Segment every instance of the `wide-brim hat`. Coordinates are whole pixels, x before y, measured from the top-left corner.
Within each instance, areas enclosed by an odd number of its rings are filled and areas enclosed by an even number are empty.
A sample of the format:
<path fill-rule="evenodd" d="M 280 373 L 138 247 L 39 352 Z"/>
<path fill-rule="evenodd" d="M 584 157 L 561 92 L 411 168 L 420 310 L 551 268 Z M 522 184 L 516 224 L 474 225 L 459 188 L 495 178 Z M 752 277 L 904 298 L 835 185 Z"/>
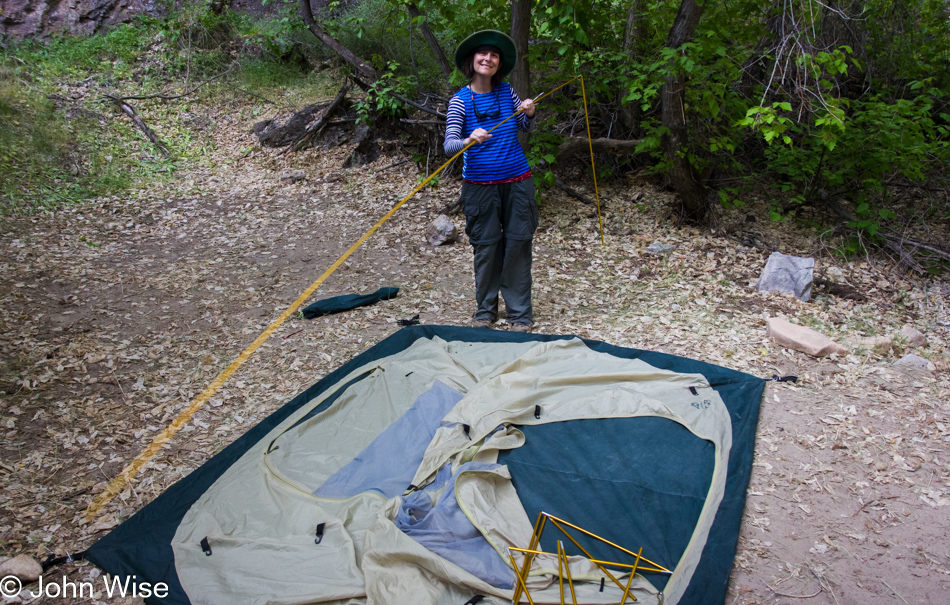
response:
<path fill-rule="evenodd" d="M 517 51 L 514 41 L 508 35 L 496 30 L 482 30 L 474 33 L 460 43 L 455 53 L 455 64 L 461 70 L 462 66 L 478 47 L 485 45 L 492 45 L 501 50 L 501 59 L 499 67 L 499 73 L 502 77 L 506 76 L 514 69 L 517 59 Z"/>

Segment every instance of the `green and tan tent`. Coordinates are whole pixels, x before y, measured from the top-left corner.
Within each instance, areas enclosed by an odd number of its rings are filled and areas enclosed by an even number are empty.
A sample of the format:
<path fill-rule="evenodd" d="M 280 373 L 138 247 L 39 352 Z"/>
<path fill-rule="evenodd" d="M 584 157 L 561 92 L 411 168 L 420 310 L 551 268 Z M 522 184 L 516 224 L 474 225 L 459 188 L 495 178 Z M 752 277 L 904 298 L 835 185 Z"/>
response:
<path fill-rule="evenodd" d="M 510 603 L 517 583 L 510 556 L 531 543 L 534 522 L 540 511 L 558 517 L 648 558 L 673 573 L 636 572 L 631 593 L 639 603 L 723 603 L 752 465 L 754 437 L 764 380 L 694 360 L 567 337 L 436 326 L 404 328 L 316 383 L 95 544 L 86 556 L 111 574 L 169 586 L 169 596 L 154 602 L 188 604 L 278 604 L 335 603 L 420 604 Z M 578 603 L 620 603 L 623 591 L 571 541 L 554 529 L 545 529 L 538 550 L 556 554 L 558 540 L 564 542 Z M 536 555 L 526 583 L 533 603 L 561 603 L 557 556 Z M 601 542 L 578 534 L 590 558 L 629 564 L 632 558 Z M 628 574 L 614 566 L 611 576 L 626 584 Z"/>

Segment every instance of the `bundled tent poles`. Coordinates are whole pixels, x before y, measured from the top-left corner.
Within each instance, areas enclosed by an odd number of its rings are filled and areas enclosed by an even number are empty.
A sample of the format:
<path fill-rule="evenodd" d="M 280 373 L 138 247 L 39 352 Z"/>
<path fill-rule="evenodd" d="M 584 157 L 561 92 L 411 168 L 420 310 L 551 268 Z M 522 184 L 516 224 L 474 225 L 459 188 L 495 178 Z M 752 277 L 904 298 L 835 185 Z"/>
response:
<path fill-rule="evenodd" d="M 452 162 L 477 142 L 472 141 L 428 176 L 351 246 L 273 322 L 229 365 L 161 432 L 157 435 L 146 449 L 123 469 L 121 473 L 111 481 L 104 491 L 95 497 L 84 512 L 88 522 L 94 519 L 106 504 L 124 490 L 127 485 L 176 433 L 186 425 L 194 415 L 280 326 L 358 249 L 411 198 Z M 537 102 L 580 78 L 590 151 L 598 216 L 601 217 L 589 124 L 583 76 L 577 76 L 534 98 Z M 489 133 L 522 112 L 520 108 L 510 116 L 491 129 Z M 603 224 L 600 218 L 601 239 L 604 245 Z"/>
<path fill-rule="evenodd" d="M 638 600 L 630 592 L 636 571 L 672 574 L 670 570 L 642 556 L 642 547 L 636 553 L 571 523 L 542 511 L 538 515 L 530 543 L 528 548 L 509 547 L 508 552 L 512 567 L 517 577 L 512 603 L 519 603 L 522 590 L 530 604 L 535 605 L 526 587 L 526 582 L 532 561 L 536 555 L 554 554 L 539 550 L 541 536 L 548 520 L 556 527 L 594 564 L 624 592 L 620 605 L 624 605 L 629 597 L 634 601 Z M 633 565 L 596 559 L 565 529 L 570 528 L 635 558 Z M 562 605 L 565 605 L 564 586 L 564 577 L 567 577 L 573 603 L 578 603 L 569 567 L 569 561 L 562 543 L 559 539 L 557 543 L 558 572 L 560 585 L 560 597 Z M 625 586 L 605 567 L 607 565 L 629 570 L 629 576 Z M 523 553 L 524 559 L 521 568 L 517 565 L 512 551 Z"/>

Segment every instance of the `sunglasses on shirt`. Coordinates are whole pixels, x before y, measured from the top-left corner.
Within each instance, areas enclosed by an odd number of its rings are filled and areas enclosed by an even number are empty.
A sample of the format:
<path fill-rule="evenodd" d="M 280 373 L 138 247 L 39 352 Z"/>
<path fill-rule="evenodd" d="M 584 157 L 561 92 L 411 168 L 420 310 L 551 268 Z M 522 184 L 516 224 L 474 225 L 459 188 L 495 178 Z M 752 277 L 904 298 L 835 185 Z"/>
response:
<path fill-rule="evenodd" d="M 475 115 L 479 121 L 492 118 L 496 118 L 500 116 L 500 100 L 497 88 L 495 90 L 494 110 L 490 107 L 488 112 L 483 113 L 479 111 L 475 102 L 473 93 L 470 87 L 469 88 L 471 101 Z"/>

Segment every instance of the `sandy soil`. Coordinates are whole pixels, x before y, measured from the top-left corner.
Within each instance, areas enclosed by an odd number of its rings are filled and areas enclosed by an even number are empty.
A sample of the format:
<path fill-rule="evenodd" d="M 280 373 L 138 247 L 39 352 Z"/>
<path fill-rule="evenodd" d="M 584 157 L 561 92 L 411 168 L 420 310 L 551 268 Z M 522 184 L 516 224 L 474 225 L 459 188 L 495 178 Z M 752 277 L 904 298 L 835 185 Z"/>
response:
<path fill-rule="evenodd" d="M 291 318 L 91 523 L 81 513 L 114 476 L 325 269 L 419 180 L 412 162 L 379 172 L 398 158 L 387 157 L 359 169 L 339 168 L 350 150 L 310 151 L 292 157 L 256 150 L 240 115 L 219 143 L 223 159 L 216 168 L 194 169 L 175 184 L 93 202 L 49 215 L 0 219 L 0 430 L 0 556 L 27 554 L 38 557 L 82 550 L 329 370 L 397 330 L 396 320 L 419 314 L 423 323 L 466 324 L 472 310 L 471 249 L 465 241 L 434 249 L 424 244 L 423 228 L 459 189 L 452 181 L 426 191 L 408 204 L 322 286 L 314 298 L 400 286 L 397 299 L 313 321 Z M 536 329 L 692 357 L 762 376 L 797 374 L 799 383 L 771 383 L 763 399 L 755 463 L 728 603 L 939 603 L 950 588 L 950 378 L 946 345 L 950 337 L 946 282 L 916 279 L 874 258 L 845 261 L 829 256 L 807 228 L 786 224 L 775 230 L 753 209 L 723 216 L 724 225 L 739 225 L 730 236 L 671 226 L 668 195 L 636 181 L 616 181 L 604 187 L 606 245 L 601 245 L 596 212 L 558 194 L 545 195 L 535 249 Z M 934 362 L 936 370 L 902 370 L 892 364 L 909 346 L 900 342 L 883 355 L 860 349 L 838 359 L 818 361 L 771 344 L 764 329 L 768 316 L 784 316 L 837 338 L 892 334 L 908 322 L 925 333 L 930 344 L 913 351 Z M 821 294 L 811 303 L 756 292 L 753 286 L 769 252 L 743 244 L 752 231 L 787 254 L 819 254 L 819 272 L 850 288 L 851 299 Z M 74 581 L 97 576 L 100 571 L 85 562 L 60 568 Z M 290 167 L 304 169 L 306 180 L 282 185 L 278 174 Z M 650 255 L 644 249 L 655 240 L 677 246 L 668 257 Z"/>

